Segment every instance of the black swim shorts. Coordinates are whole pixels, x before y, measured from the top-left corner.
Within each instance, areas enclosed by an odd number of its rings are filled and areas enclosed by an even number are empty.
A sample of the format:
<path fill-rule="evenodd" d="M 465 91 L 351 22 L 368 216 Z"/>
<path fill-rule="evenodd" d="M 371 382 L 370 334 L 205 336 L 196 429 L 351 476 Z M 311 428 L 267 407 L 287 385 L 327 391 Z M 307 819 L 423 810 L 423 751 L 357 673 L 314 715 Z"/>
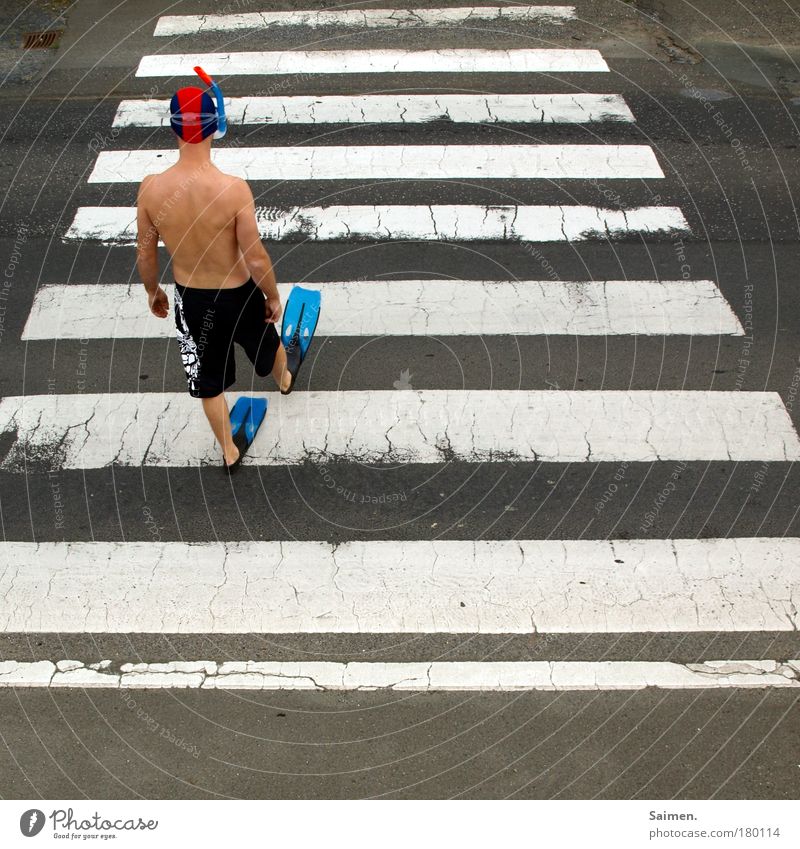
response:
<path fill-rule="evenodd" d="M 235 379 L 234 341 L 243 347 L 258 376 L 265 376 L 271 372 L 280 340 L 274 324 L 265 322 L 266 311 L 264 295 L 251 278 L 243 284 L 234 288 L 206 289 L 182 286 L 176 282 L 174 293 L 176 331 L 190 395 L 201 398 L 215 397 L 232 385 Z"/>

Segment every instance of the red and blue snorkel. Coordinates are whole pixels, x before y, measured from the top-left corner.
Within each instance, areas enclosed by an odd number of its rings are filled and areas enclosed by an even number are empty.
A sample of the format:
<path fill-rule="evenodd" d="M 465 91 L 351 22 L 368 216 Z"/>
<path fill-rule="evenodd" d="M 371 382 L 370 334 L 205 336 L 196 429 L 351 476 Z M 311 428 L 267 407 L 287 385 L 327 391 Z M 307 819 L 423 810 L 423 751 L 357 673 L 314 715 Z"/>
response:
<path fill-rule="evenodd" d="M 213 135 L 214 140 L 221 138 L 227 133 L 227 122 L 225 110 L 223 94 L 218 84 L 199 66 L 195 66 L 194 70 L 200 78 L 211 90 L 214 96 L 216 105 L 216 116 L 217 128 Z"/>

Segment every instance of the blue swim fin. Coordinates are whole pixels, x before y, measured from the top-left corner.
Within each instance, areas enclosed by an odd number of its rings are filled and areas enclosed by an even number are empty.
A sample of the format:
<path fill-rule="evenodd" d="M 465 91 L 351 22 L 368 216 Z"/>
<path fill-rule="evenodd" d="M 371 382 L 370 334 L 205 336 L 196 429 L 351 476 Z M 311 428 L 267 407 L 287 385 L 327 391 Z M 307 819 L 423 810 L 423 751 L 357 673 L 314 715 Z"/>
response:
<path fill-rule="evenodd" d="M 248 397 L 240 397 L 235 403 L 230 412 L 230 417 L 232 433 L 235 436 L 242 424 L 250 406 L 252 399 Z"/>
<path fill-rule="evenodd" d="M 281 394 L 290 394 L 300 367 L 307 354 L 317 326 L 321 309 L 321 292 L 294 286 L 285 307 L 282 324 L 281 338 L 287 352 L 287 368 L 292 376 L 291 389 Z"/>
<path fill-rule="evenodd" d="M 248 412 L 244 420 L 244 429 L 247 440 L 248 446 L 252 443 L 259 428 L 265 417 L 268 405 L 267 399 L 259 397 L 249 398 L 250 403 Z"/>
<path fill-rule="evenodd" d="M 256 397 L 240 397 L 231 411 L 231 421 L 233 441 L 239 451 L 239 457 L 236 462 L 229 466 L 223 458 L 223 470 L 230 474 L 239 467 L 244 456 L 252 443 L 265 416 L 268 404 L 267 399 Z"/>
<path fill-rule="evenodd" d="M 321 295 L 319 291 L 306 289 L 295 285 L 288 299 L 285 309 L 282 322 L 282 341 L 286 347 L 296 338 L 300 348 L 301 360 L 305 358 L 316 329 L 321 308 Z"/>

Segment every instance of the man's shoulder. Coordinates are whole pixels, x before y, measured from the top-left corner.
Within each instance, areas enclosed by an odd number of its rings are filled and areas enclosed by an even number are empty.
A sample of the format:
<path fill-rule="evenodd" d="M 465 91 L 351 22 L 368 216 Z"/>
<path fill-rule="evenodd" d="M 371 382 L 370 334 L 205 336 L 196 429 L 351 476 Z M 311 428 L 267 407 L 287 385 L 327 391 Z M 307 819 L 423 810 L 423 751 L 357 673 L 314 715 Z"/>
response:
<path fill-rule="evenodd" d="M 235 191 L 242 194 L 246 194 L 250 192 L 249 185 L 246 180 L 240 177 L 228 174 L 226 176 L 228 179 L 230 187 Z"/>
<path fill-rule="evenodd" d="M 146 193 L 151 192 L 157 187 L 157 177 L 160 175 L 145 175 L 142 179 L 139 188 L 139 193 L 140 197 L 144 196 Z"/>
<path fill-rule="evenodd" d="M 227 189 L 226 193 L 228 197 L 237 209 L 241 207 L 246 207 L 252 199 L 252 192 L 247 181 L 239 177 L 231 175 L 226 175 L 228 179 Z"/>

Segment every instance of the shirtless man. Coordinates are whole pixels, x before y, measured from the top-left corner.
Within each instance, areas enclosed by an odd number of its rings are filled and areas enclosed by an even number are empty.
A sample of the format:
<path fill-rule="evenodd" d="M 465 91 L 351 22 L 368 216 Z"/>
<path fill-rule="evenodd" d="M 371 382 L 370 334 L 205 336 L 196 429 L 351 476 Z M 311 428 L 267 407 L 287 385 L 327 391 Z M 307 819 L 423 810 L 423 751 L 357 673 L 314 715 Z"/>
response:
<path fill-rule="evenodd" d="M 150 311 L 162 319 L 170 312 L 167 296 L 159 281 L 157 248 L 159 236 L 171 255 L 175 285 L 175 321 L 189 392 L 202 400 L 203 409 L 224 456 L 223 467 L 228 473 L 241 462 L 241 452 L 233 440 L 227 403 L 223 392 L 235 381 L 234 342 L 242 346 L 260 377 L 270 373 L 284 394 L 291 390 L 292 376 L 286 368 L 286 353 L 275 326 L 283 312 L 271 261 L 259 237 L 253 195 L 246 181 L 222 172 L 212 164 L 210 156 L 212 136 L 218 125 L 212 96 L 201 88 L 189 87 L 176 92 L 170 104 L 171 126 L 178 136 L 179 162 L 162 173 L 143 178 L 137 199 L 137 267 L 147 293 Z"/>

